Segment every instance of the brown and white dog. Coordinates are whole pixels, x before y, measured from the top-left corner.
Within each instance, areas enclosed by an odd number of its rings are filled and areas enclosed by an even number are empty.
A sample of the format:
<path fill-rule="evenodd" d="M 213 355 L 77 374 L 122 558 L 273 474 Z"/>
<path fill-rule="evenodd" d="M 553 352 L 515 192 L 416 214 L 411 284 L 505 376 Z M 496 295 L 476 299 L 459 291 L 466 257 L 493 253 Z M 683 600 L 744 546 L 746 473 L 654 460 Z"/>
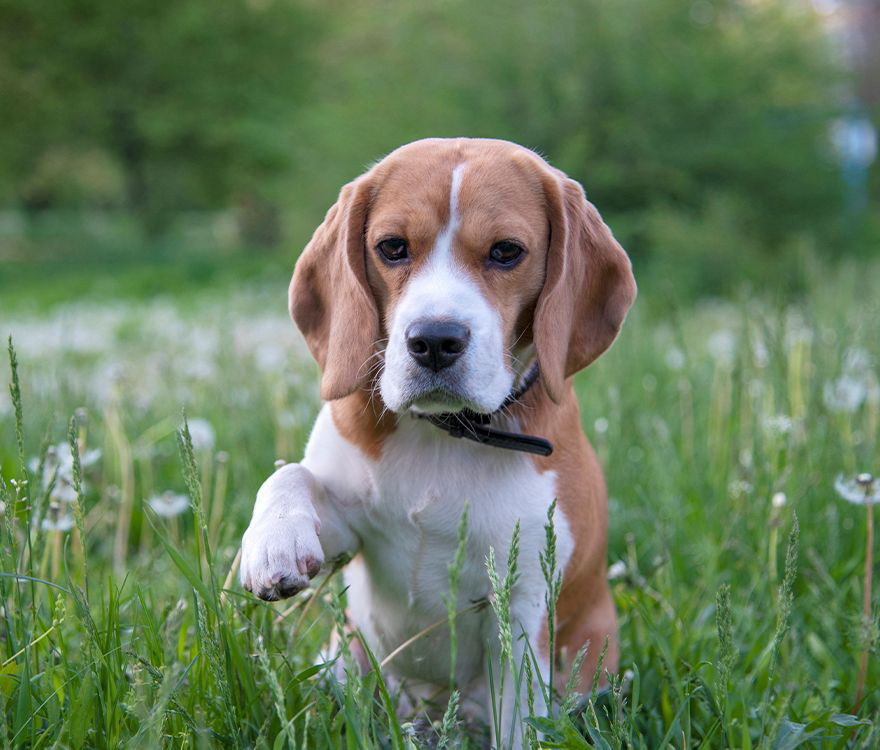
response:
<path fill-rule="evenodd" d="M 580 686 L 588 687 L 604 642 L 610 641 L 604 666 L 613 671 L 618 663 L 615 613 L 606 578 L 607 500 L 602 471 L 582 428 L 570 378 L 611 346 L 637 293 L 630 262 L 579 185 L 529 150 L 505 141 L 459 138 L 422 140 L 399 148 L 345 187 L 299 259 L 289 290 L 290 312 L 322 370 L 321 396 L 325 400 L 300 463 L 282 467 L 263 483 L 242 546 L 241 579 L 245 588 L 270 601 L 303 589 L 325 561 L 347 553 L 355 556 L 345 570 L 350 617 L 379 659 L 425 627 L 444 618 L 447 569 L 457 546 L 457 526 L 466 503 L 469 507 L 469 536 L 459 592 L 459 609 L 490 594 L 485 555 L 493 547 L 502 571 L 515 522 L 521 521 L 520 572 L 513 594 L 514 662 L 520 665 L 528 635 L 543 669 L 591 643 Z M 498 669 L 497 632 L 491 609 L 459 618 L 457 681 L 467 699 L 486 694 L 488 662 Z M 548 438 L 556 449 L 546 458 L 456 438 L 420 416 L 464 412 L 491 415 L 491 427 Z M 440 627 L 399 654 L 389 667 L 416 694 L 426 695 L 449 682 L 449 635 Z M 558 561 L 564 575 L 557 613 L 556 655 L 548 654 L 544 577 L 539 566 L 548 507 L 557 498 Z M 522 717 L 525 685 L 518 696 L 508 688 L 501 710 L 502 743 L 521 744 L 518 731 L 507 737 L 516 716 Z M 540 374 L 535 385 L 499 411 L 536 362 Z"/>

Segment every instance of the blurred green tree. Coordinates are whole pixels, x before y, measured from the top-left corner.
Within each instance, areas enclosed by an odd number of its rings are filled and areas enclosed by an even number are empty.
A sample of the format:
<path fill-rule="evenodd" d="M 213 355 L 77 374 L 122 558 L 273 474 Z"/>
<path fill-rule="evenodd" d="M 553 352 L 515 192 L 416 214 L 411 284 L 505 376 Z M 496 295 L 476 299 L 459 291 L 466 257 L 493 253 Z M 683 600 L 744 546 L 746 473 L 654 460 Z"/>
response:
<path fill-rule="evenodd" d="M 71 0 L 45 2 L 0 0 L 0 87 L 3 91 L 4 131 L 0 146 L 1 194 L 31 208 L 47 207 L 79 197 L 80 203 L 117 202 L 136 214 L 149 232 L 161 231 L 178 211 L 237 204 L 259 207 L 266 180 L 290 168 L 290 123 L 304 97 L 307 83 L 305 49 L 314 32 L 313 16 L 289 0 Z M 110 165 L 96 173 L 90 186 L 81 167 L 102 159 Z M 82 189 L 64 192 L 65 183 Z"/>
<path fill-rule="evenodd" d="M 579 0 L 572 2 L 457 0 L 425 4 L 394 0 L 366 4 L 348 0 L 339 15 L 347 19 L 328 39 L 321 65 L 326 82 L 309 108 L 307 141 L 317 154 L 337 154 L 319 178 L 338 185 L 366 155 L 375 156 L 413 138 L 434 135 L 477 135 L 508 138 L 534 148 L 581 182 L 635 256 L 668 265 L 669 273 L 681 262 L 704 264 L 691 275 L 713 292 L 748 274 L 757 280 L 771 259 L 796 256 L 802 246 L 833 235 L 841 206 L 841 183 L 829 149 L 828 126 L 840 103 L 842 75 L 834 59 L 827 35 L 809 4 L 784 1 L 706 0 Z"/>
<path fill-rule="evenodd" d="M 124 205 L 155 232 L 182 210 L 238 207 L 240 230 L 267 245 L 278 238 L 281 218 L 300 248 L 343 184 L 372 160 L 415 137 L 465 135 L 507 138 L 533 147 L 581 182 L 639 264 L 655 264 L 665 276 L 685 265 L 695 291 L 721 291 L 743 279 L 795 279 L 801 254 L 841 249 L 842 183 L 829 149 L 829 124 L 847 97 L 847 82 L 812 4 L 783 0 L 453 0 L 420 4 L 406 0 L 162 0 L 60 0 L 50 3 L 0 0 L 0 88 L 3 98 L 0 145 L 0 203 L 23 202 L 29 205 Z"/>

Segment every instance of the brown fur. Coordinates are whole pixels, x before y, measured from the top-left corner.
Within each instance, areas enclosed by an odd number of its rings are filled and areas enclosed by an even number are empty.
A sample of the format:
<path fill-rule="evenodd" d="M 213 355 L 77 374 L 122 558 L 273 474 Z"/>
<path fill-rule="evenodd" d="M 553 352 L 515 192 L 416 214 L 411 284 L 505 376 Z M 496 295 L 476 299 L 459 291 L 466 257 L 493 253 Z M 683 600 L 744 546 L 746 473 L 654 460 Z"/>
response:
<path fill-rule="evenodd" d="M 531 389 L 523 399 L 523 404 L 515 408 L 524 432 L 544 436 L 554 444 L 554 452 L 548 457 L 534 457 L 539 472 L 552 471 L 556 472 L 558 511 L 564 516 L 576 546 L 563 575 L 563 585 L 557 607 L 556 642 L 556 663 L 562 669 L 560 684 L 568 678 L 568 669 L 578 649 L 589 641 L 589 650 L 580 673 L 581 690 L 587 689 L 591 683 L 601 651 L 607 637 L 609 647 L 602 667 L 613 673 L 617 669 L 618 655 L 616 617 L 607 580 L 607 495 L 602 471 L 594 451 L 582 429 L 576 396 L 569 379 L 559 404 L 555 404 L 546 392 L 538 388 Z M 546 630 L 541 644 L 545 657 L 548 650 Z"/>

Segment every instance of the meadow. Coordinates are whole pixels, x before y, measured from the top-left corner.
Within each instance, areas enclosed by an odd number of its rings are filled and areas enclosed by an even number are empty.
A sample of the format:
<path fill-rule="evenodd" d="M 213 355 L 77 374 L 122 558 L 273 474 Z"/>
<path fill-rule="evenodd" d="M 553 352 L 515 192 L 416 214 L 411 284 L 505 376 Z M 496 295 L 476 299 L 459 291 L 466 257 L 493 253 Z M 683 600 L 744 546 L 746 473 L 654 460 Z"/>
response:
<path fill-rule="evenodd" d="M 17 368 L 5 368 L 0 404 L 2 574 L 0 578 L 0 746 L 43 748 L 341 748 L 482 748 L 489 729 L 461 722 L 453 701 L 436 722 L 395 718 L 394 696 L 375 673 L 338 682 L 320 647 L 340 624 L 345 592 L 332 570 L 291 601 L 265 604 L 242 590 L 235 575 L 236 552 L 258 488 L 278 460 L 298 460 L 319 405 L 317 369 L 286 315 L 286 267 L 242 283 L 229 279 L 161 294 L 72 296 L 58 283 L 51 299 L 33 300 L 37 284 L 4 287 L 0 333 L 10 336 Z M 565 702 L 557 717 L 527 717 L 528 736 L 543 747 L 662 748 L 872 748 L 880 745 L 880 675 L 877 610 L 862 616 L 867 514 L 854 490 L 859 472 L 880 472 L 880 268 L 863 263 L 801 270 L 807 286 L 800 295 L 745 290 L 727 300 L 680 301 L 659 282 L 643 283 L 640 299 L 612 351 L 576 379 L 584 427 L 605 466 L 610 496 L 609 571 L 621 626 L 621 671 L 609 690 L 578 698 L 556 685 Z M 867 650 L 867 670 L 859 697 L 860 665 Z M 501 579 L 498 615 L 505 618 Z"/>

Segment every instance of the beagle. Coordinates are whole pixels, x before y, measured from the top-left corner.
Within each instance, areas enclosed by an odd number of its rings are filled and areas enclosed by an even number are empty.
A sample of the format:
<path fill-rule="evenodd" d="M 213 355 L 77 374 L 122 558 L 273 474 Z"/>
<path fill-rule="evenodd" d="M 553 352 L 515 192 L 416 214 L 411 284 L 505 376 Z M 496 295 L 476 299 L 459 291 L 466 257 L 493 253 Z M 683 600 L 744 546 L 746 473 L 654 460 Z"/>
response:
<path fill-rule="evenodd" d="M 289 288 L 289 311 L 322 371 L 320 394 L 324 401 L 300 463 L 280 467 L 259 489 L 251 522 L 243 537 L 240 575 L 244 587 L 266 601 L 290 596 L 305 587 L 326 560 L 352 554 L 345 571 L 350 620 L 379 659 L 446 614 L 447 570 L 457 547 L 457 527 L 466 504 L 469 509 L 468 536 L 458 595 L 459 610 L 491 594 L 485 558 L 492 547 L 503 571 L 514 525 L 520 523 L 519 575 L 511 599 L 514 664 L 522 664 L 527 635 L 546 682 L 551 657 L 559 667 L 556 684 L 564 684 L 565 658 L 590 643 L 579 686 L 588 689 L 606 638 L 605 669 L 616 671 L 618 658 L 615 612 L 606 577 L 607 498 L 601 467 L 582 429 L 571 377 L 611 346 L 637 293 L 629 259 L 578 184 L 526 148 L 499 139 L 424 139 L 397 149 L 344 188 L 300 257 Z M 487 685 L 501 685 L 497 624 L 490 608 L 458 617 L 456 680 L 464 698 L 481 703 L 484 718 L 492 717 Z M 431 696 L 450 679 L 449 634 L 437 627 L 394 657 L 387 676 L 399 679 L 411 697 Z M 549 507 L 556 498 L 557 563 L 564 576 L 557 608 L 555 655 L 549 654 L 545 581 L 539 562 Z M 522 690 L 505 689 L 500 718 L 503 745 L 521 746 L 518 718 L 528 715 Z"/>

